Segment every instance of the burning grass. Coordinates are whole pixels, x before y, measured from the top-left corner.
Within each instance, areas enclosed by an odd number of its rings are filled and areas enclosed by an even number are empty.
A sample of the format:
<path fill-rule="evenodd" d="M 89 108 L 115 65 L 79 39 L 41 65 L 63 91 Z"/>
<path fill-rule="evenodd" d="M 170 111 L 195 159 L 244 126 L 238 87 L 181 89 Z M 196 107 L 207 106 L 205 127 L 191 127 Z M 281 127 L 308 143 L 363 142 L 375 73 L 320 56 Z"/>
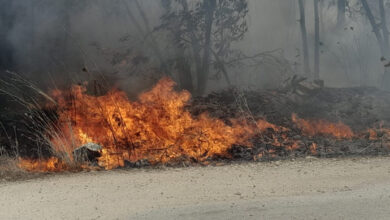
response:
<path fill-rule="evenodd" d="M 24 170 L 31 172 L 58 172 L 68 170 L 70 169 L 70 167 L 60 159 L 55 157 L 50 157 L 52 158 L 44 159 L 38 159 L 34 160 L 28 159 L 19 158 L 18 165 L 18 167 Z"/>
<path fill-rule="evenodd" d="M 350 127 L 342 123 L 343 122 L 334 123 L 324 120 L 318 119 L 320 120 L 307 120 L 299 118 L 296 114 L 292 114 L 292 120 L 301 130 L 303 134 L 307 135 L 312 137 L 318 135 L 327 135 L 340 139 L 349 139 L 355 136 L 353 132 Z"/>
<path fill-rule="evenodd" d="M 103 147 L 101 155 L 98 159 L 98 165 L 107 169 L 111 169 L 125 165 L 125 161 L 134 162 L 141 160 L 147 160 L 153 164 L 187 160 L 200 162 L 213 157 L 231 157 L 228 151 L 233 144 L 251 146 L 249 139 L 254 136 L 257 126 L 244 120 L 230 119 L 230 126 L 218 119 L 212 118 L 205 113 L 195 118 L 185 108 L 190 98 L 190 94 L 186 91 L 177 92 L 173 90 L 174 82 L 168 78 L 164 78 L 151 90 L 140 95 L 138 102 L 131 102 L 123 92 L 114 90 L 103 96 L 93 96 L 86 93 L 85 86 L 75 86 L 69 91 L 53 91 L 53 96 L 59 106 L 57 123 L 54 127 L 59 131 L 55 133 L 50 131 L 50 141 L 56 155 L 61 155 L 65 159 L 60 160 L 53 158 L 47 160 L 47 164 L 43 164 L 36 161 L 22 161 L 21 166 L 33 171 L 38 170 L 52 171 L 66 168 L 66 161 L 71 163 L 75 161 L 71 153 L 78 147 L 90 143 L 97 143 Z M 262 130 L 275 125 L 259 121 Z"/>
<path fill-rule="evenodd" d="M 24 180 L 34 178 L 39 176 L 39 174 L 31 172 L 27 172 L 25 169 L 21 168 L 19 164 L 19 160 L 8 156 L 2 155 L 0 155 L 0 182 L 11 181 Z"/>
<path fill-rule="evenodd" d="M 157 83 L 155 87 L 139 96 L 138 101 L 130 101 L 124 92 L 114 89 L 104 95 L 96 96 L 89 94 L 84 85 L 73 86 L 69 91 L 54 90 L 51 94 L 52 103 L 57 103 L 56 119 L 50 123 L 47 116 L 42 116 L 40 125 L 45 128 L 42 135 L 52 148 L 52 157 L 38 160 L 22 159 L 18 160 L 18 167 L 30 172 L 55 172 L 67 170 L 93 169 L 94 166 L 103 169 L 112 169 L 145 161 L 149 164 L 173 164 L 183 162 L 206 163 L 210 160 L 219 158 L 230 159 L 261 160 L 265 158 L 276 158 L 298 155 L 311 155 L 322 156 L 343 154 L 343 152 L 363 152 L 370 148 L 378 149 L 382 152 L 389 151 L 390 135 L 389 130 L 382 127 L 374 128 L 361 132 L 355 132 L 348 126 L 340 121 L 332 122 L 322 119 L 304 119 L 291 112 L 285 123 L 271 123 L 263 117 L 247 114 L 242 117 L 215 117 L 213 112 L 204 111 L 194 114 L 190 111 L 196 107 L 190 105 L 191 95 L 186 91 L 174 91 L 175 82 L 165 77 Z M 74 156 L 75 149 L 92 143 L 97 144 L 101 147 L 96 162 L 88 161 L 78 161 Z M 224 113 L 220 108 L 225 108 L 222 104 L 217 111 L 226 116 L 228 111 Z"/>

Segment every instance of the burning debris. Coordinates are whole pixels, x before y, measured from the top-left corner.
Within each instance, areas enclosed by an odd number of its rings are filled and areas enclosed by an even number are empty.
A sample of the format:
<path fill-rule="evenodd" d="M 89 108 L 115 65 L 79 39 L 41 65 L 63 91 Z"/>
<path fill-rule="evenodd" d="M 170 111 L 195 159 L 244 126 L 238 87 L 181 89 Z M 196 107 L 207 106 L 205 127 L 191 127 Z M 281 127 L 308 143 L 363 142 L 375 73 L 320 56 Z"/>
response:
<path fill-rule="evenodd" d="M 174 82 L 167 78 L 161 80 L 151 91 L 141 94 L 138 102 L 131 102 L 123 92 L 117 91 L 111 91 L 106 95 L 97 97 L 86 94 L 85 87 L 75 86 L 67 93 L 60 91 L 54 91 L 53 95 L 59 104 L 58 119 L 58 125 L 61 135 L 51 137 L 51 142 L 56 152 L 69 157 L 71 161 L 83 161 L 82 157 L 88 157 L 86 153 L 90 154 L 91 150 L 88 143 L 99 143 L 102 147 L 101 156 L 97 158 L 99 166 L 109 169 L 125 166 L 126 161 L 133 163 L 145 159 L 154 164 L 185 160 L 191 160 L 200 162 L 213 157 L 230 157 L 228 150 L 233 144 L 250 145 L 249 139 L 255 135 L 255 125 L 251 125 L 246 121 L 234 119 L 230 120 L 230 125 L 225 124 L 222 120 L 209 117 L 206 112 L 195 118 L 185 108 L 191 96 L 187 91 L 177 92 L 173 90 Z M 81 145 L 86 145 L 80 148 L 76 147 Z"/>
<path fill-rule="evenodd" d="M 256 135 L 252 139 L 253 147 L 236 145 L 232 146 L 231 153 L 235 159 L 246 160 L 258 160 L 262 161 L 309 156 L 326 157 L 366 155 L 387 155 L 390 151 L 390 136 L 388 130 L 390 119 L 388 113 L 390 98 L 388 93 L 372 88 L 351 88 L 347 89 L 323 88 L 300 100 L 291 98 L 291 93 L 284 90 L 264 91 L 253 91 L 243 92 L 244 100 L 238 100 L 232 96 L 233 92 L 229 90 L 212 94 L 203 98 L 196 98 L 191 106 L 191 112 L 195 115 L 208 111 L 211 116 L 225 120 L 243 115 L 247 118 L 260 118 L 285 129 L 268 129 Z"/>

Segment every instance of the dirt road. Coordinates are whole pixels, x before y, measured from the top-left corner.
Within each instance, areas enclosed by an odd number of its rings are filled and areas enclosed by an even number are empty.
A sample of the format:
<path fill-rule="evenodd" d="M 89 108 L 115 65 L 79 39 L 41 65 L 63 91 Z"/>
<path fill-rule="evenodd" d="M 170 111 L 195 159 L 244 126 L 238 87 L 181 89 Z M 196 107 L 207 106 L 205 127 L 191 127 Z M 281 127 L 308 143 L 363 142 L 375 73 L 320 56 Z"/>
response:
<path fill-rule="evenodd" d="M 0 185 L 0 219 L 390 219 L 390 158 L 371 158 L 367 159 L 321 160 L 315 159 L 270 163 L 257 163 L 216 167 L 190 168 L 174 168 L 82 173 L 74 175 L 59 175 L 46 178 L 20 182 L 11 182 Z"/>

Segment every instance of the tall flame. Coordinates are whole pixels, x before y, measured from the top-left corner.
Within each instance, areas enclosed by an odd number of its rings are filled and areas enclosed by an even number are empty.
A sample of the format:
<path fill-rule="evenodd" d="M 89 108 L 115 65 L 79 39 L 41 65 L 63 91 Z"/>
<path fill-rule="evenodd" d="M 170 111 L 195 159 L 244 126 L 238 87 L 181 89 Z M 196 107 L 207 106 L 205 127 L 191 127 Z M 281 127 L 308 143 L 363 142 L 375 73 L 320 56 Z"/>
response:
<path fill-rule="evenodd" d="M 102 148 L 98 162 L 99 166 L 109 169 L 125 166 L 126 161 L 133 162 L 141 160 L 146 160 L 153 164 L 184 161 L 197 161 L 201 162 L 214 157 L 231 157 L 229 151 L 234 144 L 251 146 L 251 138 L 261 133 L 262 140 L 276 148 L 254 155 L 255 160 L 266 154 L 274 156 L 277 148 L 283 148 L 289 151 L 293 151 L 305 146 L 310 154 L 317 155 L 319 150 L 316 142 L 307 147 L 301 140 L 293 138 L 294 130 L 272 124 L 263 119 L 250 123 L 246 120 L 231 119 L 229 125 L 218 119 L 210 117 L 206 112 L 194 118 L 185 108 L 191 97 L 188 91 L 178 92 L 174 90 L 175 83 L 167 78 L 163 78 L 151 90 L 140 95 L 138 101 L 133 102 L 129 100 L 124 92 L 113 90 L 102 96 L 88 95 L 85 86 L 74 86 L 68 91 L 55 90 L 52 94 L 59 106 L 57 123 L 54 127 L 55 132 L 48 130 L 55 153 L 59 157 L 53 157 L 43 161 L 21 159 L 19 165 L 29 171 L 51 172 L 65 170 L 77 167 L 72 154 L 76 148 L 89 143 L 99 144 Z M 292 121 L 300 130 L 303 136 L 314 137 L 320 135 L 340 139 L 365 138 L 360 134 L 356 134 L 346 125 L 340 122 L 334 123 L 320 119 L 316 120 L 300 119 L 296 114 L 292 114 Z M 365 135 L 370 140 L 382 140 L 386 145 L 390 141 L 390 129 L 381 128 L 368 130 Z M 81 164 L 81 168 L 90 169 L 86 164 Z"/>
<path fill-rule="evenodd" d="M 234 144 L 244 144 L 249 145 L 248 140 L 254 133 L 254 128 L 243 121 L 231 120 L 231 126 L 226 125 L 223 121 L 209 117 L 206 113 L 195 118 L 184 108 L 190 98 L 190 94 L 186 91 L 177 92 L 173 90 L 174 82 L 168 78 L 164 78 L 151 90 L 140 95 L 137 102 L 130 102 L 124 92 L 113 90 L 106 95 L 97 97 L 86 94 L 86 89 L 81 86 L 73 86 L 69 95 L 59 90 L 53 93 L 60 106 L 59 119 L 59 124 L 62 134 L 53 137 L 52 141 L 57 151 L 64 151 L 69 155 L 78 146 L 91 142 L 100 144 L 103 148 L 102 155 L 99 159 L 99 164 L 107 169 L 123 166 L 125 161 L 136 161 L 142 159 L 146 159 L 153 163 L 164 163 L 174 160 L 185 158 L 197 161 L 202 161 L 215 156 L 229 157 L 228 150 Z"/>

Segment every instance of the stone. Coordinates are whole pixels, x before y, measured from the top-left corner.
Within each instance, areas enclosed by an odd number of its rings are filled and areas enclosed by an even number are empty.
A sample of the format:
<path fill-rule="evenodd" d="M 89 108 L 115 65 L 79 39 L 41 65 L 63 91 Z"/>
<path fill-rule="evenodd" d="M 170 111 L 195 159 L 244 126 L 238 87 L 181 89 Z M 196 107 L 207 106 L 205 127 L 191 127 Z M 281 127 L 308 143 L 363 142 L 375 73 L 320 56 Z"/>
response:
<path fill-rule="evenodd" d="M 73 151 L 73 157 L 75 161 L 75 162 L 82 163 L 88 162 L 95 163 L 97 162 L 97 158 L 101 156 L 102 146 L 99 145 L 95 143 L 88 143 L 78 148 Z"/>

